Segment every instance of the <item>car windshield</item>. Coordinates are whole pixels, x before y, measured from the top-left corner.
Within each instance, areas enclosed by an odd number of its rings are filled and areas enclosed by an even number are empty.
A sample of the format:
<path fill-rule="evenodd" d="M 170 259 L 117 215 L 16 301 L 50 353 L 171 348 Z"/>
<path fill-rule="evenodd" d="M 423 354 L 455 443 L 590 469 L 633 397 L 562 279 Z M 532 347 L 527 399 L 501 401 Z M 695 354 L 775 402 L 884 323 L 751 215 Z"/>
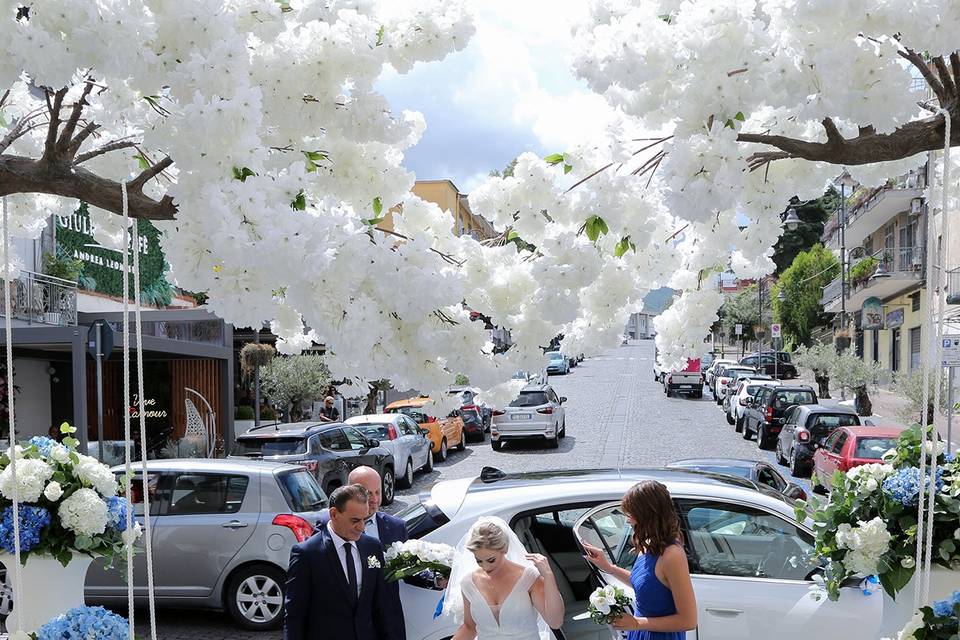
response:
<path fill-rule="evenodd" d="M 878 460 L 882 458 L 883 454 L 896 447 L 897 439 L 886 437 L 862 437 L 857 439 L 854 457 L 865 459 L 874 459 Z"/>
<path fill-rule="evenodd" d="M 564 357 L 561 353 L 557 352 L 551 352 L 547 354 L 550 360 L 555 361 L 561 361 L 565 358 Z"/>
<path fill-rule="evenodd" d="M 731 377 L 737 372 L 754 372 L 755 370 L 751 368 L 743 367 L 731 368 L 733 367 L 729 367 L 724 369 L 721 373 L 721 377 Z"/>
<path fill-rule="evenodd" d="M 327 497 L 323 492 L 312 475 L 306 470 L 282 473 L 278 475 L 279 484 L 289 507 L 295 512 L 316 511 L 327 507 Z"/>
<path fill-rule="evenodd" d="M 751 478 L 751 471 L 749 467 L 727 466 L 693 466 L 688 468 L 706 472 L 737 476 L 747 478 Z"/>
<path fill-rule="evenodd" d="M 819 415 L 814 417 L 812 427 L 818 427 L 823 429 L 832 430 L 838 427 L 856 426 L 860 424 L 859 418 L 855 415 L 851 414 L 835 414 L 833 415 Z"/>
<path fill-rule="evenodd" d="M 514 407 L 530 407 L 542 405 L 548 403 L 548 398 L 546 393 L 541 391 L 533 391 L 529 392 L 521 392 L 517 399 L 511 402 L 509 406 Z"/>
<path fill-rule="evenodd" d="M 307 452 L 307 440 L 302 437 L 276 437 L 272 438 L 242 438 L 237 440 L 233 454 L 239 456 L 277 456 L 301 454 Z"/>
<path fill-rule="evenodd" d="M 388 440 L 389 438 L 388 425 L 384 424 L 370 423 L 365 424 L 361 423 L 352 425 L 365 436 L 369 438 L 373 438 L 383 440 Z"/>
<path fill-rule="evenodd" d="M 408 416 L 420 425 L 428 421 L 428 416 L 424 413 L 422 409 L 406 406 L 396 407 L 388 410 L 387 413 L 395 414 L 400 413 Z"/>
<path fill-rule="evenodd" d="M 774 407 L 779 408 L 783 408 L 794 405 L 802 405 L 815 404 L 818 402 L 811 391 L 799 390 L 797 391 L 783 391 L 777 392 L 774 401 Z"/>

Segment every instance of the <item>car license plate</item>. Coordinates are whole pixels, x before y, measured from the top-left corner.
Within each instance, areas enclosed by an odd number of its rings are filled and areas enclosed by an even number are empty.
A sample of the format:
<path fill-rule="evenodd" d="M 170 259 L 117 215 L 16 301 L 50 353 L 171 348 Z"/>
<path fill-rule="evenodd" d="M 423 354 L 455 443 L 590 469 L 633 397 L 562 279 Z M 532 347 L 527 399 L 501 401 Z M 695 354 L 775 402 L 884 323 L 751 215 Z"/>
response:
<path fill-rule="evenodd" d="M 530 420 L 531 418 L 531 414 L 527 413 L 524 413 L 520 414 L 512 414 L 511 416 L 511 420 Z"/>
<path fill-rule="evenodd" d="M 679 388 L 684 389 L 688 389 L 692 388 L 692 385 L 686 384 L 684 384 L 679 386 Z"/>

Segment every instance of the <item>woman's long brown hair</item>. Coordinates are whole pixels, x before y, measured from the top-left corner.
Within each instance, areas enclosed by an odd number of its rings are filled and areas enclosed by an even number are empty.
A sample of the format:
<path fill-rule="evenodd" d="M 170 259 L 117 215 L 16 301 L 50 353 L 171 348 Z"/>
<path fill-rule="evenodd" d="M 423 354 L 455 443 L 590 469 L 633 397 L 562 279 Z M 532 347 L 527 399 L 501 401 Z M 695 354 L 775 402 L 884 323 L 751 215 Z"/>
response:
<path fill-rule="evenodd" d="M 652 480 L 644 480 L 632 486 L 622 498 L 621 505 L 622 510 L 634 519 L 632 542 L 634 548 L 638 554 L 650 553 L 659 556 L 670 546 L 677 543 L 682 544 L 682 536 L 679 518 L 668 490 L 662 483 Z"/>

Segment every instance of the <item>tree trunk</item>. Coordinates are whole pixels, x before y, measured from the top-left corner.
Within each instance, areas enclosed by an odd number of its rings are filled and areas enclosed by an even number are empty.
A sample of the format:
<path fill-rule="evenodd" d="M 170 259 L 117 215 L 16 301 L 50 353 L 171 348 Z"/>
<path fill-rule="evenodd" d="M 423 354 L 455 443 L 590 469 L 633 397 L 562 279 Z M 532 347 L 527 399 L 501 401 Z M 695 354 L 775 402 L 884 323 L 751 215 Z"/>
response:
<path fill-rule="evenodd" d="M 855 389 L 855 408 L 858 415 L 866 417 L 872 415 L 872 403 L 869 398 L 866 386 L 862 386 Z"/>
<path fill-rule="evenodd" d="M 376 405 L 377 398 L 379 394 L 379 387 L 370 384 L 366 399 L 366 405 L 364 410 L 364 414 L 375 414 L 377 410 Z"/>
<path fill-rule="evenodd" d="M 815 380 L 819 388 L 819 397 L 822 399 L 830 399 L 831 397 L 829 390 L 829 383 L 830 379 L 829 376 L 821 373 L 815 372 Z"/>

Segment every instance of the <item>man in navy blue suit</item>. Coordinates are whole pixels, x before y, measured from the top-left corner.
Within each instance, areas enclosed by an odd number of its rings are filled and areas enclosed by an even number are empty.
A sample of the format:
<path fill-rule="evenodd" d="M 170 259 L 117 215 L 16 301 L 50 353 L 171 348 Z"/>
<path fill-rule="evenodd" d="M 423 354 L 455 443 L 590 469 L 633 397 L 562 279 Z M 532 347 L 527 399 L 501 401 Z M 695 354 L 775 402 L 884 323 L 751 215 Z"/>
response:
<path fill-rule="evenodd" d="M 284 640 L 318 640 L 332 638 L 339 640 L 406 640 L 401 614 L 394 609 L 400 604 L 384 577 L 385 562 L 380 543 L 364 533 L 368 510 L 368 493 L 362 486 L 352 484 L 336 489 L 330 496 L 329 520 L 310 538 L 292 549 L 287 576 Z"/>

